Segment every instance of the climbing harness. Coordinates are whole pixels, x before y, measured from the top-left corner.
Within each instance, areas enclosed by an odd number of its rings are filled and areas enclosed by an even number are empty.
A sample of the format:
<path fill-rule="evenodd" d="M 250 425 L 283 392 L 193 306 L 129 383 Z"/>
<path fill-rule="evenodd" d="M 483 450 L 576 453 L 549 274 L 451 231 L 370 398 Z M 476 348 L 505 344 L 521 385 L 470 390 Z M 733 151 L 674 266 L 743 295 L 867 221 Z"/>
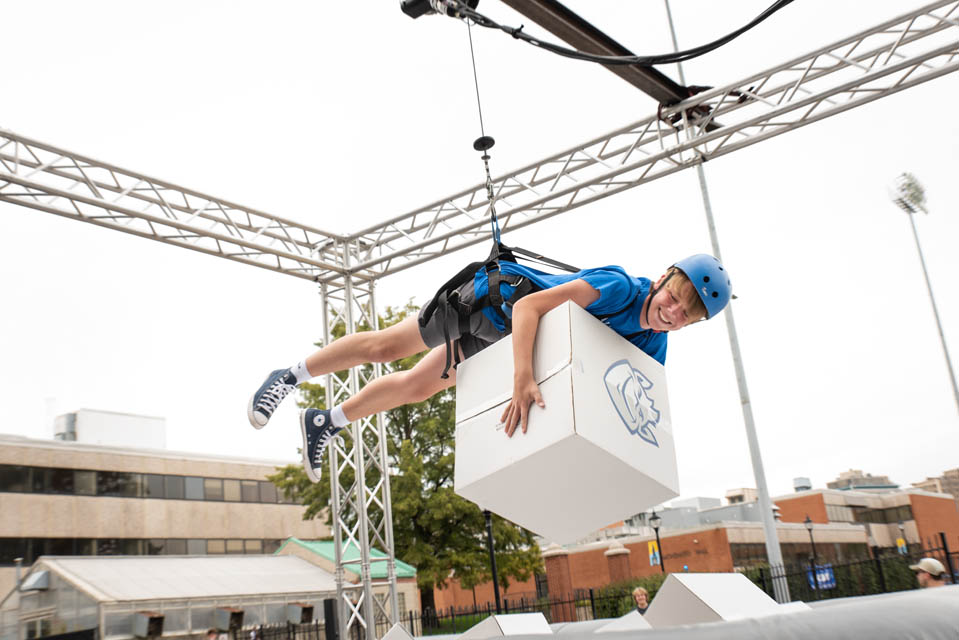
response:
<path fill-rule="evenodd" d="M 511 330 L 512 306 L 521 298 L 540 289 L 532 282 L 523 276 L 501 273 L 500 261 L 518 262 L 516 257 L 576 274 L 580 269 L 522 248 L 508 246 L 502 243 L 499 223 L 495 208 L 495 194 L 489 166 L 489 150 L 495 145 L 495 139 L 485 134 L 472 40 L 470 31 L 470 46 L 479 115 L 481 136 L 473 142 L 474 150 L 481 152 L 484 165 L 493 244 L 489 256 L 484 260 L 470 263 L 440 287 L 419 316 L 420 327 L 425 327 L 436 312 L 440 311 L 445 321 L 450 310 L 457 318 L 459 335 L 468 335 L 470 328 L 470 316 L 489 308 L 501 321 L 507 333 Z M 451 339 L 448 323 L 443 321 L 443 330 L 446 353 L 446 361 L 441 377 L 447 380 L 450 367 L 456 368 L 461 362 L 459 355 L 459 339 Z M 487 286 L 483 292 L 474 287 L 475 299 L 470 302 L 462 301 L 459 289 L 467 283 L 473 282 L 480 271 L 485 273 Z"/>

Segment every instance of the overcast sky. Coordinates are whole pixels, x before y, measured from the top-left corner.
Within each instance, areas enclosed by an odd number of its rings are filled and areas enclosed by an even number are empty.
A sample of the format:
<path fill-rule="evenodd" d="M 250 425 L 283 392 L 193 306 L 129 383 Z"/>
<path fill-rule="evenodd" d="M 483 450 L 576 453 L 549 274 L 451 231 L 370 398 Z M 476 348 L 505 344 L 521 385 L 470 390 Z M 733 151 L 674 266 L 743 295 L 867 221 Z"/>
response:
<path fill-rule="evenodd" d="M 480 134 L 464 24 L 437 16 L 410 20 L 393 0 L 371 2 L 75 2 L 63 1 L 5 3 L 0 127 L 128 169 L 332 231 L 350 232 L 448 196 L 482 180 L 482 164 L 470 143 Z M 722 250 L 736 292 L 735 315 L 768 483 L 773 495 L 789 493 L 795 476 L 807 476 L 820 488 L 849 467 L 887 476 L 903 486 L 959 465 L 959 419 L 908 219 L 890 203 L 885 188 L 902 170 L 916 173 L 927 189 L 929 211 L 917 221 L 947 340 L 959 351 L 959 206 L 959 121 L 953 115 L 959 84 L 953 74 L 717 159 L 705 167 Z M 302 360 L 322 334 L 319 290 L 307 282 L 16 206 L 0 204 L 5 241 L 0 256 L 0 402 L 4 433 L 51 437 L 47 414 L 89 408 L 166 417 L 169 449 L 295 461 L 299 438 L 294 405 L 286 403 L 263 432 L 251 429 L 245 415 L 247 399 L 268 371 Z M 486 131 L 498 141 L 491 154 L 494 174 L 502 173 L 655 113 L 655 102 L 600 66 L 556 57 L 497 32 L 474 29 Z M 506 240 L 585 267 L 614 263 L 653 279 L 679 257 L 710 250 L 696 174 L 690 169 L 506 236 Z M 683 497 L 721 496 L 730 488 L 755 486 L 724 321 L 717 320 L 671 335 L 667 369 Z M 688 84 L 722 86 L 906 12 L 917 2 L 800 0 L 734 42 L 684 66 Z M 566 4 L 639 55 L 671 51 L 666 14 L 659 0 L 570 0 Z M 766 8 L 768 1 L 672 0 L 680 47 L 701 45 L 739 27 Z M 459 265 L 486 253 L 482 246 L 382 280 L 377 299 L 383 304 L 420 303 Z M 481 0 L 480 9 L 498 21 L 547 35 L 496 0 Z M 660 69 L 678 80 L 674 66 Z"/>

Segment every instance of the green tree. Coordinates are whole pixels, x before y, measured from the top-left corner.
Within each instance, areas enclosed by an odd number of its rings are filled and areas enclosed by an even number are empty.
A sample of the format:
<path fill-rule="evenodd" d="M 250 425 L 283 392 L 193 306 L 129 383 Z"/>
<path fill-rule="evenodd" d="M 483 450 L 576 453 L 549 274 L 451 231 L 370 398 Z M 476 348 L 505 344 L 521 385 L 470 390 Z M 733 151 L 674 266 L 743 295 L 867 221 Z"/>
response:
<path fill-rule="evenodd" d="M 394 543 L 397 558 L 417 568 L 417 579 L 424 607 L 433 605 L 432 588 L 445 586 L 452 574 L 468 589 L 491 579 L 485 532 L 485 517 L 477 506 L 455 494 L 453 490 L 455 455 L 455 392 L 450 389 L 420 403 L 405 405 L 387 413 L 387 448 L 390 470 Z M 497 516 L 492 517 L 499 584 L 504 588 L 513 580 L 525 581 L 542 568 L 539 548 L 530 532 Z M 300 500 L 306 507 L 304 519 L 323 517 L 331 524 L 329 474 L 324 472 L 320 483 L 312 484 L 299 465 L 288 465 L 269 478 L 290 497 Z M 325 386 L 321 384 L 303 384 L 301 406 L 322 408 L 326 406 Z M 380 326 L 390 326 L 416 312 L 410 304 L 400 309 L 387 308 Z M 389 367 L 394 371 L 411 369 L 424 355 L 419 354 L 392 362 Z M 348 471 L 341 478 L 341 484 L 353 482 Z M 344 334 L 343 326 L 337 326 L 334 339 Z"/>

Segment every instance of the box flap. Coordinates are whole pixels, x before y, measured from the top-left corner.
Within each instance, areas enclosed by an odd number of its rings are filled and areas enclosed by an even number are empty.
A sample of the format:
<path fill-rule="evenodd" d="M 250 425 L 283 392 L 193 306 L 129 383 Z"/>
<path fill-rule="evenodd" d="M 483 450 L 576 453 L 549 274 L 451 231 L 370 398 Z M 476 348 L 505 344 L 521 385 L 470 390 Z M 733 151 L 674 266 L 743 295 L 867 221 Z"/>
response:
<path fill-rule="evenodd" d="M 456 408 L 456 423 L 461 422 L 512 398 L 513 378 L 512 336 L 508 336 L 460 364 L 457 371 Z M 570 364 L 572 357 L 572 341 L 570 329 L 570 307 L 576 304 L 568 301 L 544 315 L 541 319 L 534 346 L 533 361 L 534 378 L 539 385 Z"/>

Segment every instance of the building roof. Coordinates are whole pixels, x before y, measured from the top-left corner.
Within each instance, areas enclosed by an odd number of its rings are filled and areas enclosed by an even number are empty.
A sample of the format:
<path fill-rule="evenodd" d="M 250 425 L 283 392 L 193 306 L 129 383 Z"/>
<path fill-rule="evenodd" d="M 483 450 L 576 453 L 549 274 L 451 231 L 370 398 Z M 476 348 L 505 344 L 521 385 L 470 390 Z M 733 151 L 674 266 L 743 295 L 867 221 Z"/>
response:
<path fill-rule="evenodd" d="M 231 556 L 141 556 L 41 557 L 34 566 L 33 572 L 47 568 L 100 602 L 179 599 L 230 596 L 336 592 L 335 577 L 321 568 L 294 556 L 256 555 Z"/>
<path fill-rule="evenodd" d="M 320 556 L 332 563 L 335 563 L 334 541 L 304 541 L 297 538 L 291 537 L 281 545 L 280 549 L 275 553 L 279 554 L 288 544 L 294 544 Z M 416 578 L 416 568 L 396 558 L 395 563 L 396 578 Z M 385 562 L 371 562 L 370 570 L 372 579 L 383 579 L 387 577 L 387 567 Z M 350 562 L 359 560 L 360 554 L 356 546 L 350 544 L 344 554 L 344 561 Z M 370 550 L 371 558 L 388 558 L 387 554 L 375 548 Z M 359 564 L 355 573 L 359 574 Z"/>
<path fill-rule="evenodd" d="M 65 453 L 78 452 L 101 453 L 105 452 L 131 456 L 166 459 L 183 460 L 198 462 L 219 462 L 249 464 L 276 467 L 299 463 L 292 460 L 282 460 L 221 455 L 213 453 L 202 453 L 178 451 L 166 449 L 155 449 L 124 446 L 115 446 L 83 443 L 71 441 L 36 439 L 17 435 L 5 434 L 0 434 L 0 445 L 7 447 L 27 447 L 35 449 L 46 449 Z"/>

